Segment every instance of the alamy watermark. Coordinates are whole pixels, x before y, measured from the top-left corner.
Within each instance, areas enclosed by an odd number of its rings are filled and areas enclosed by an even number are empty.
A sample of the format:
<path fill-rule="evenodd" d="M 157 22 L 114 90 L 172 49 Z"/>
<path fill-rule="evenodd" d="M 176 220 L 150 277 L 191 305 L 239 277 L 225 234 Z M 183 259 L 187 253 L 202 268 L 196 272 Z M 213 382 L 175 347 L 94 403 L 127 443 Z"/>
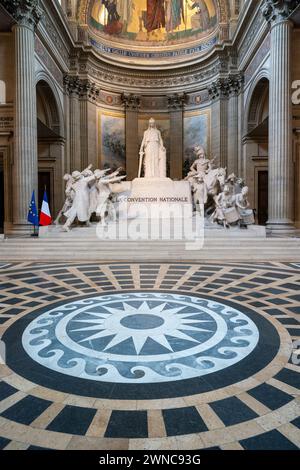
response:
<path fill-rule="evenodd" d="M 0 340 L 0 364 L 6 364 L 6 346 L 4 342 L 5 341 Z"/>
<path fill-rule="evenodd" d="M 300 80 L 296 80 L 292 82 L 292 89 L 294 90 L 292 93 L 292 103 L 295 105 L 299 105 L 300 103 Z"/>
<path fill-rule="evenodd" d="M 203 248 L 204 242 L 204 205 L 199 205 L 196 212 L 192 213 L 192 204 L 175 203 L 167 205 L 151 204 L 128 204 L 126 201 L 121 203 L 118 208 L 118 219 L 108 220 L 104 223 L 98 223 L 96 230 L 97 237 L 101 240 L 137 241 L 184 241 L 184 250 L 197 250 Z"/>
<path fill-rule="evenodd" d="M 292 344 L 292 348 L 291 361 L 294 365 L 300 365 L 300 340 L 294 340 Z"/>

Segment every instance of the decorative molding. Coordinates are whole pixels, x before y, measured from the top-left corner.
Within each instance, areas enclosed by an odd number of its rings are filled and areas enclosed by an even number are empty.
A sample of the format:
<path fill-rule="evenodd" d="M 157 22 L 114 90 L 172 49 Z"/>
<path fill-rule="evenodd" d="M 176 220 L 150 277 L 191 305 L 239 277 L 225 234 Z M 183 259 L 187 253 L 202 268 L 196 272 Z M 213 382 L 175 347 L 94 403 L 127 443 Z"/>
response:
<path fill-rule="evenodd" d="M 251 79 L 255 74 L 259 68 L 259 67 L 268 54 L 270 50 L 270 34 L 268 34 L 259 48 L 254 57 L 245 71 L 245 84 L 248 84 Z"/>
<path fill-rule="evenodd" d="M 42 63 L 50 72 L 59 85 L 63 86 L 63 74 L 58 67 L 44 46 L 38 37 L 36 35 L 35 40 L 35 51 Z"/>
<path fill-rule="evenodd" d="M 181 71 L 176 70 L 149 72 L 129 70 L 119 68 L 98 62 L 99 63 L 92 62 L 85 58 L 84 62 L 79 62 L 79 73 L 87 75 L 95 80 L 110 86 L 113 85 L 118 86 L 122 90 L 125 88 L 147 88 L 152 90 L 166 88 L 182 88 L 188 86 L 192 86 L 199 85 L 203 82 L 207 81 L 220 74 L 228 73 L 228 53 L 222 51 L 218 51 L 218 55 L 206 65 L 195 64 L 194 66 L 187 67 Z"/>
<path fill-rule="evenodd" d="M 43 25 L 44 29 L 48 35 L 51 40 L 53 44 L 61 55 L 67 65 L 69 65 L 69 57 L 70 53 L 69 52 L 65 46 L 65 44 L 59 34 L 52 20 L 48 14 L 44 9 L 43 11 L 44 13 L 41 20 L 41 24 Z"/>
<path fill-rule="evenodd" d="M 264 0 L 261 7 L 261 11 L 263 16 L 269 24 L 275 24 L 287 20 L 289 16 L 299 3 L 299 0 Z"/>
<path fill-rule="evenodd" d="M 42 10 L 39 4 L 39 0 L 0 0 L 0 3 L 8 12 L 15 20 L 19 25 L 28 26 L 26 27 L 36 28 L 38 24 L 42 17 Z"/>
<path fill-rule="evenodd" d="M 244 58 L 248 52 L 256 42 L 255 40 L 257 36 L 257 34 L 264 22 L 264 18 L 262 14 L 258 14 L 251 25 L 238 52 L 238 58 L 239 56 L 238 64 L 241 64 L 244 59 Z"/>

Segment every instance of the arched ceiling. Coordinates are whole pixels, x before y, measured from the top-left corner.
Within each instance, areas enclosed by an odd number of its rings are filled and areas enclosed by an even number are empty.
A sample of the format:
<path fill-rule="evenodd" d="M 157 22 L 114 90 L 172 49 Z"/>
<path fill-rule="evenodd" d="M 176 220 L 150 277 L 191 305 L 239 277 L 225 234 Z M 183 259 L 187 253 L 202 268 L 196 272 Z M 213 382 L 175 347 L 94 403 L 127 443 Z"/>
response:
<path fill-rule="evenodd" d="M 212 49 L 227 29 L 229 18 L 228 0 L 79 0 L 78 7 L 78 23 L 88 30 L 90 43 L 99 54 L 107 59 L 122 62 L 148 65 L 155 63 L 182 63 L 188 60 L 205 54 Z"/>

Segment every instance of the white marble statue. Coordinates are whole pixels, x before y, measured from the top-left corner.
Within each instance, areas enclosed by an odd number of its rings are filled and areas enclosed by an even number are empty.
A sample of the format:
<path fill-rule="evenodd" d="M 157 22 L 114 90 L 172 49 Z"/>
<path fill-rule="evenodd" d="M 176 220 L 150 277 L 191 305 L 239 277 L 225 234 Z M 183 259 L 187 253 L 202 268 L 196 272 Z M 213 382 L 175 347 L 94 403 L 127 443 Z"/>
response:
<path fill-rule="evenodd" d="M 89 208 L 90 218 L 90 220 L 94 213 L 95 214 L 96 214 L 98 202 L 98 191 L 97 184 L 96 184 L 99 179 L 103 177 L 110 171 L 112 170 L 108 169 L 103 170 L 95 170 L 94 172 L 95 180 L 90 187 L 90 204 Z"/>
<path fill-rule="evenodd" d="M 255 223 L 253 211 L 250 207 L 250 204 L 248 200 L 248 186 L 243 186 L 240 193 L 236 194 L 235 198 L 235 202 L 240 218 L 240 225 L 250 225 Z"/>
<path fill-rule="evenodd" d="M 161 136 L 161 132 L 157 129 L 155 121 L 152 117 L 149 121 L 149 127 L 144 133 L 143 139 L 141 145 L 139 155 L 140 155 L 139 172 L 138 177 L 141 178 L 142 163 L 144 163 L 144 178 L 166 178 L 166 150 Z"/>
<path fill-rule="evenodd" d="M 58 225 L 62 216 L 71 208 L 73 200 L 73 194 L 71 194 L 70 189 L 73 183 L 73 179 L 71 174 L 65 174 L 63 178 L 63 179 L 66 183 L 65 190 L 65 200 L 64 204 L 62 208 L 59 212 L 54 222 L 55 225 Z"/>
<path fill-rule="evenodd" d="M 196 146 L 194 147 L 194 151 L 196 158 L 196 159 L 193 163 L 190 169 L 190 173 L 193 174 L 202 174 L 204 178 L 204 175 L 210 172 L 209 171 L 213 169 L 214 158 L 210 160 L 210 159 L 206 158 L 205 149 L 201 146 Z"/>
<path fill-rule="evenodd" d="M 212 221 L 215 222 L 222 223 L 225 228 L 229 228 L 230 224 L 238 222 L 240 217 L 235 204 L 235 197 L 231 193 L 229 185 L 225 183 L 224 190 L 220 193 L 214 198 L 216 207 L 214 212 L 212 215 Z"/>
<path fill-rule="evenodd" d="M 96 214 L 100 219 L 102 225 L 106 225 L 106 217 L 114 222 L 116 219 L 116 213 L 114 205 L 111 200 L 112 196 L 112 190 L 110 185 L 121 181 L 126 178 L 126 175 L 119 176 L 120 168 L 113 173 L 109 175 L 105 176 L 103 171 L 99 170 L 95 170 L 94 174 L 96 179 L 95 185 L 97 192 Z"/>
<path fill-rule="evenodd" d="M 242 188 L 244 185 L 244 181 L 243 179 L 238 177 L 233 173 L 231 173 L 227 178 L 226 180 L 226 184 L 228 184 L 232 195 L 235 195 L 241 192 Z"/>
<path fill-rule="evenodd" d="M 207 203 L 208 196 L 208 192 L 206 183 L 205 183 L 203 174 L 201 172 L 200 174 L 193 177 L 192 190 L 194 204 L 196 208 L 197 211 L 201 212 L 201 207 Z"/>
<path fill-rule="evenodd" d="M 72 173 L 73 182 L 68 192 L 73 200 L 71 208 L 64 213 L 67 218 L 67 220 L 63 227 L 63 230 L 69 231 L 72 224 L 76 218 L 81 222 L 85 222 L 89 226 L 90 212 L 90 185 L 95 181 L 95 177 L 93 173 L 89 176 L 85 176 L 77 170 Z"/>

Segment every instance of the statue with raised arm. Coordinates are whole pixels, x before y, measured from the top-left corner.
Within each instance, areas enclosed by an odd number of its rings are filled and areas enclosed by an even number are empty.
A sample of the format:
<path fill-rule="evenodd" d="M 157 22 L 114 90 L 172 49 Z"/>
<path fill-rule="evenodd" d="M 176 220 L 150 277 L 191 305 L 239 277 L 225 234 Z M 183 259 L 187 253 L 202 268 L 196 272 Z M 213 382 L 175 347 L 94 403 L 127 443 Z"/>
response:
<path fill-rule="evenodd" d="M 143 141 L 142 141 L 139 154 L 140 154 L 139 172 L 138 177 L 141 178 L 142 163 L 144 166 L 144 178 L 166 178 L 166 150 L 162 139 L 161 132 L 157 129 L 155 121 L 152 117 L 149 121 L 149 125 L 148 129 L 144 132 Z"/>
<path fill-rule="evenodd" d="M 119 176 L 120 169 L 119 169 L 109 175 L 104 175 L 103 171 L 99 170 L 95 170 L 94 174 L 96 179 L 95 185 L 97 189 L 97 203 L 95 212 L 98 217 L 100 217 L 101 225 L 106 225 L 106 216 L 108 216 L 111 220 L 116 221 L 116 212 L 113 204 L 111 200 L 112 196 L 112 191 L 111 184 L 119 182 L 126 178 L 126 175 Z"/>
<path fill-rule="evenodd" d="M 69 210 L 64 213 L 67 218 L 67 220 L 63 227 L 63 231 L 69 231 L 72 224 L 75 220 L 77 218 L 79 222 L 84 222 L 89 226 L 90 212 L 90 186 L 95 182 L 95 177 L 93 173 L 89 176 L 85 176 L 80 171 L 73 171 L 72 176 L 73 182 L 68 191 L 68 195 L 72 198 L 72 205 Z"/>
<path fill-rule="evenodd" d="M 58 225 L 62 216 L 71 208 L 73 200 L 72 195 L 69 191 L 72 185 L 73 181 L 72 175 L 70 174 L 65 174 L 63 178 L 65 182 L 66 186 L 65 187 L 65 199 L 64 204 L 62 208 L 59 212 L 54 222 L 55 225 Z"/>

